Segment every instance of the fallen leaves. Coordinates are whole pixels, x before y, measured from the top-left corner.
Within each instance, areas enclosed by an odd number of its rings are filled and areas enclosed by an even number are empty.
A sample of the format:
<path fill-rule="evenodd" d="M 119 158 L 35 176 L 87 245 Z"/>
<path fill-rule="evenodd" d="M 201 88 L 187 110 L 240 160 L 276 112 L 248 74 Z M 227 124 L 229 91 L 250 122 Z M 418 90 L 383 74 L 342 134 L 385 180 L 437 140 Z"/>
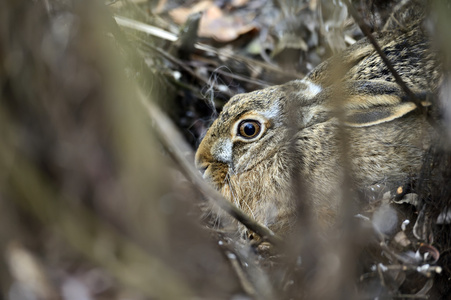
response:
<path fill-rule="evenodd" d="M 188 20 L 189 15 L 200 12 L 203 12 L 200 22 L 198 34 L 199 37 L 212 38 L 220 42 L 227 42 L 235 40 L 242 35 L 258 29 L 255 23 L 253 23 L 254 15 L 250 13 L 244 15 L 232 14 L 228 9 L 222 9 L 212 1 L 202 1 L 190 7 L 179 7 L 172 10 L 168 13 L 176 24 L 183 24 Z M 234 1 L 236 5 L 243 5 L 246 1 Z"/>

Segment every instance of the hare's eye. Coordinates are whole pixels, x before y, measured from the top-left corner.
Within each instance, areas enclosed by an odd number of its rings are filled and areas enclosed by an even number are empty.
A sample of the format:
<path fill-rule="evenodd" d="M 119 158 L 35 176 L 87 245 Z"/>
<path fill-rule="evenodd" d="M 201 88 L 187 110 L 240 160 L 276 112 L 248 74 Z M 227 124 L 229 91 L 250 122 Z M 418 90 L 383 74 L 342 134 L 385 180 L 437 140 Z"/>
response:
<path fill-rule="evenodd" d="M 239 124 L 238 129 L 238 134 L 243 137 L 247 139 L 250 139 L 255 137 L 259 134 L 261 130 L 261 126 L 260 122 L 253 120 L 244 120 Z"/>

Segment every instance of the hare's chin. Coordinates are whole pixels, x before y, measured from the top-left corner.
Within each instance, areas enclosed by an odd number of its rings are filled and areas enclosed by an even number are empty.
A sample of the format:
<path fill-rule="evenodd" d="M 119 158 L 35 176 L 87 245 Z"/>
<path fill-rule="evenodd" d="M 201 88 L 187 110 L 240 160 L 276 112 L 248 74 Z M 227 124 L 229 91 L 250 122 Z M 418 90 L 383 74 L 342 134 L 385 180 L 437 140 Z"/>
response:
<path fill-rule="evenodd" d="M 204 172 L 203 175 L 204 180 L 205 180 L 213 185 L 216 189 L 220 189 L 224 184 L 226 177 L 227 174 L 229 170 L 227 165 L 222 163 L 211 163 L 206 167 Z"/>

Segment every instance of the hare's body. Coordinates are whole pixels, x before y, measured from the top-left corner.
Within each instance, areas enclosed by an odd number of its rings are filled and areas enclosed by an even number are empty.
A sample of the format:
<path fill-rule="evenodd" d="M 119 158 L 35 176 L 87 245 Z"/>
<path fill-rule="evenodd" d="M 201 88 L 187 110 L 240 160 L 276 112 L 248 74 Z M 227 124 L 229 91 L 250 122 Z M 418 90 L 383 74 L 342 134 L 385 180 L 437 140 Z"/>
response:
<path fill-rule="evenodd" d="M 349 171 L 353 186 L 361 189 L 376 184 L 393 185 L 402 184 L 419 173 L 422 163 L 422 158 L 430 143 L 432 129 L 415 104 L 409 100 L 394 81 L 393 76 L 369 43 L 363 40 L 344 52 L 340 60 L 332 59 L 322 64 L 304 79 L 233 97 L 208 131 L 196 154 L 196 165 L 205 170 L 204 177 L 211 181 L 222 194 L 256 219 L 279 233 L 286 230 L 294 219 L 297 201 L 302 201 L 302 195 L 293 194 L 293 186 L 303 183 L 302 189 L 309 192 L 312 209 L 323 223 L 330 224 L 338 209 L 344 172 Z M 378 39 L 384 51 L 408 86 L 419 96 L 436 91 L 439 79 L 438 67 L 425 35 L 416 27 L 410 31 L 381 34 Z"/>

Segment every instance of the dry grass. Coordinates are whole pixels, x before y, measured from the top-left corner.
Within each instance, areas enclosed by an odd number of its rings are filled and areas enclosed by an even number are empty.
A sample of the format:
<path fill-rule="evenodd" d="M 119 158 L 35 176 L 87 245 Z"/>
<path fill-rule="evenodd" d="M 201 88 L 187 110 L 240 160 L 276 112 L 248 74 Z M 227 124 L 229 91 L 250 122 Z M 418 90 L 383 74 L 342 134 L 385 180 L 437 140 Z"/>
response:
<path fill-rule="evenodd" d="M 275 1 L 274 10 L 287 20 L 299 13 L 305 21 L 297 30 L 309 46 L 305 51 L 293 51 L 281 55 L 297 61 L 297 68 L 287 72 L 281 66 L 286 62 L 276 55 L 265 62 L 239 53 L 246 36 L 231 44 L 232 50 L 206 39 L 193 45 L 195 55 L 178 52 L 179 44 L 151 36 L 140 30 L 115 25 L 112 12 L 127 17 L 136 25 L 145 22 L 168 31 L 176 26 L 160 15 L 149 16 L 149 3 L 121 2 L 122 6 L 108 7 L 93 1 L 43 1 L 7 0 L 0 3 L 0 137 L 0 279 L 2 296 L 7 299 L 349 299 L 394 298 L 438 299 L 449 292 L 449 224 L 437 225 L 433 220 L 451 204 L 449 137 L 449 77 L 445 76 L 436 114 L 442 117 L 441 140 L 427 158 L 418 195 L 423 202 L 418 210 L 427 232 L 435 238 L 423 245 L 411 232 L 417 213 L 410 204 L 399 204 L 388 210 L 377 208 L 372 220 L 354 218 L 351 203 L 343 209 L 343 220 L 326 241 L 315 230 L 315 220 L 301 222 L 292 235 L 282 239 L 226 201 L 202 180 L 192 165 L 194 147 L 213 116 L 230 95 L 299 77 L 324 58 L 361 35 L 350 15 L 333 13 L 337 6 L 323 4 L 320 16 L 317 1 L 303 2 Z M 437 2 L 431 9 L 437 20 L 430 27 L 444 58 L 445 75 L 450 69 L 447 9 Z M 236 235 L 236 221 L 221 229 L 215 221 L 216 213 L 206 216 L 204 209 L 208 200 L 259 235 L 260 241 L 247 241 Z M 399 214 L 399 222 L 409 217 L 412 221 L 405 232 L 398 223 L 394 234 L 384 234 L 375 224 L 385 223 L 393 212 Z M 390 198 L 402 200 L 406 192 L 389 191 L 392 196 L 380 197 L 382 202 Z M 380 25 L 385 10 L 380 9 L 373 21 L 374 28 Z M 282 32 L 292 27 L 288 21 L 275 29 Z M 217 68 L 227 65 L 231 72 Z M 360 8 L 369 15 L 367 5 Z"/>

